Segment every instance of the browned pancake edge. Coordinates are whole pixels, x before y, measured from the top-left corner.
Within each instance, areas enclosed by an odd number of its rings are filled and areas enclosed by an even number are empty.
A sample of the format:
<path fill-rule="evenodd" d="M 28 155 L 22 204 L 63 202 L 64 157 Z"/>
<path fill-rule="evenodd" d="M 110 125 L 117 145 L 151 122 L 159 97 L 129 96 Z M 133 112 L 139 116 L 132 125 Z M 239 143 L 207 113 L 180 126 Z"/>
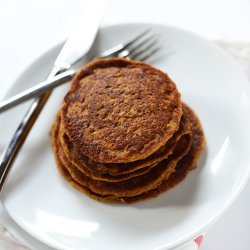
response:
<path fill-rule="evenodd" d="M 177 162 L 181 158 L 186 154 L 189 148 L 191 143 L 191 139 L 190 135 L 186 135 L 188 136 L 182 138 L 183 142 L 180 143 L 173 154 L 169 158 L 162 161 L 148 172 L 146 174 L 134 177 L 127 180 L 116 182 L 108 182 L 104 181 L 94 180 L 85 175 L 80 171 L 66 158 L 62 158 L 62 149 L 55 138 L 53 141 L 54 152 L 58 162 L 62 162 L 61 163 L 68 171 L 74 180 L 75 180 L 82 185 L 87 187 L 94 192 L 104 195 L 125 196 L 134 196 L 156 187 L 173 172 Z M 56 135 L 54 132 L 54 136 Z"/>

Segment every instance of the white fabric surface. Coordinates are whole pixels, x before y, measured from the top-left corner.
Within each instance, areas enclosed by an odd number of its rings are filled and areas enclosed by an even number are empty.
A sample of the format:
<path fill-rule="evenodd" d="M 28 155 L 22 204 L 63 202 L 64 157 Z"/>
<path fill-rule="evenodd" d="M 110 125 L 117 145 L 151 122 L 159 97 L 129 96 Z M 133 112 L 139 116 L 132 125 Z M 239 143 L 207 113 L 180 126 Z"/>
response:
<path fill-rule="evenodd" d="M 221 41 L 217 41 L 216 43 L 221 47 L 227 51 L 242 67 L 246 72 L 250 80 L 250 44 L 246 43 L 235 42 Z M 0 219 L 0 250 L 27 250 L 31 249 L 27 247 L 17 240 L 14 236 L 10 234 L 4 225 L 3 226 Z M 175 250 L 196 250 L 198 249 L 198 245 L 195 241 L 195 239 L 181 247 Z"/>
<path fill-rule="evenodd" d="M 26 250 L 30 249 L 26 247 L 15 239 L 7 230 L 1 223 L 0 225 L 0 250 Z"/>

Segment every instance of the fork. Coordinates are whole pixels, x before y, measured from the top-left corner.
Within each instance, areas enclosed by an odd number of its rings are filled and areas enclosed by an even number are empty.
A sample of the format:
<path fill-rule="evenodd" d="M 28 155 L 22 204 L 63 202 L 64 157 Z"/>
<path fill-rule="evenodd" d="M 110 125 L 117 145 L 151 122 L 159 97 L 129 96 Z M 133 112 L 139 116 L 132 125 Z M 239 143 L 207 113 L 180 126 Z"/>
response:
<path fill-rule="evenodd" d="M 28 134 L 40 112 L 45 104 L 50 94 L 50 91 L 47 91 L 68 81 L 74 76 L 76 72 L 72 70 L 67 70 L 68 74 L 60 76 L 66 77 L 66 79 L 59 81 L 60 78 L 56 78 L 57 83 L 53 84 L 53 80 L 55 75 L 60 75 L 57 68 L 49 74 L 48 81 L 43 82 L 44 86 L 39 85 L 33 96 L 28 95 L 30 98 L 24 97 L 23 101 L 31 98 L 37 96 L 41 96 L 43 97 L 34 102 L 15 133 L 11 141 L 8 146 L 3 153 L 0 159 L 0 196 L 11 168 L 16 157 Z M 146 30 L 138 35 L 128 42 L 119 44 L 95 56 L 95 58 L 101 58 L 118 57 L 127 58 L 135 60 L 145 61 L 146 60 L 160 50 L 160 46 L 156 46 L 157 44 L 157 40 L 155 36 L 149 34 L 150 30 Z M 5 101 L 5 106 L 1 103 L 3 109 L 5 110 L 19 103 L 20 103 L 18 97 L 13 97 L 12 102 L 7 102 L 8 100 Z M 39 93 L 39 88 L 41 90 Z"/>
<path fill-rule="evenodd" d="M 123 43 L 117 45 L 95 56 L 93 59 L 102 58 L 118 57 L 131 59 L 135 59 L 140 61 L 144 61 L 157 52 L 161 48 L 158 46 L 156 46 L 158 39 L 153 35 L 147 36 L 151 30 L 146 30 L 131 40 L 123 44 Z M 60 74 L 51 79 L 47 80 L 36 85 L 4 101 L 0 102 L 0 113 L 1 113 L 23 102 L 38 96 L 40 96 L 44 93 L 71 80 L 76 73 L 74 70 L 68 70 Z"/>

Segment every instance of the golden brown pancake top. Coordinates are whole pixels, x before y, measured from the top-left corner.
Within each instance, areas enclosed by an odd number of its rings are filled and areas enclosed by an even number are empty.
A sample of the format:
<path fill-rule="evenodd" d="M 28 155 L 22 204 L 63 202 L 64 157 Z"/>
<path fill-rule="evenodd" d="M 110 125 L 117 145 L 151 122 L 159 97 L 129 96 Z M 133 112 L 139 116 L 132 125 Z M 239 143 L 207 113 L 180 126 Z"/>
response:
<path fill-rule="evenodd" d="M 132 61 L 124 59 L 112 58 L 114 59 L 99 59 L 89 64 L 81 70 L 74 78 L 69 92 L 65 98 L 61 113 L 63 126 L 71 141 L 79 147 L 82 152 L 90 158 L 98 162 L 109 163 L 115 163 L 130 162 L 146 158 L 164 145 L 178 128 L 182 113 L 182 107 L 180 99 L 180 95 L 173 81 L 164 73 L 144 63 Z"/>

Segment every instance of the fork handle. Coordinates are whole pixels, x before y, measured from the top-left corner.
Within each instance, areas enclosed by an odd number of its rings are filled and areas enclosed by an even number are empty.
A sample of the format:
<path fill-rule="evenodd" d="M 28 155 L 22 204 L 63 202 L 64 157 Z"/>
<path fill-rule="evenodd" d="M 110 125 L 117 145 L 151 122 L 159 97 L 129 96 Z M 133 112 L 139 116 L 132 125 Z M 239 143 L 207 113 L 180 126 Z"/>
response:
<path fill-rule="evenodd" d="M 17 155 L 23 144 L 32 127 L 49 97 L 52 91 L 48 91 L 40 97 L 35 99 L 33 103 L 31 105 L 13 136 L 9 144 L 2 154 L 0 161 L 0 195 L 1 195 L 7 178 L 13 164 Z M 48 78 L 49 79 L 53 78 L 56 75 L 60 72 L 60 68 L 54 68 L 51 72 Z"/>
<path fill-rule="evenodd" d="M 46 92 L 71 80 L 74 75 L 75 75 L 75 71 L 71 70 L 62 73 L 52 78 L 38 84 L 4 101 L 0 102 L 0 113 L 1 113 L 17 105 L 35 97 L 36 97 L 40 96 Z"/>

